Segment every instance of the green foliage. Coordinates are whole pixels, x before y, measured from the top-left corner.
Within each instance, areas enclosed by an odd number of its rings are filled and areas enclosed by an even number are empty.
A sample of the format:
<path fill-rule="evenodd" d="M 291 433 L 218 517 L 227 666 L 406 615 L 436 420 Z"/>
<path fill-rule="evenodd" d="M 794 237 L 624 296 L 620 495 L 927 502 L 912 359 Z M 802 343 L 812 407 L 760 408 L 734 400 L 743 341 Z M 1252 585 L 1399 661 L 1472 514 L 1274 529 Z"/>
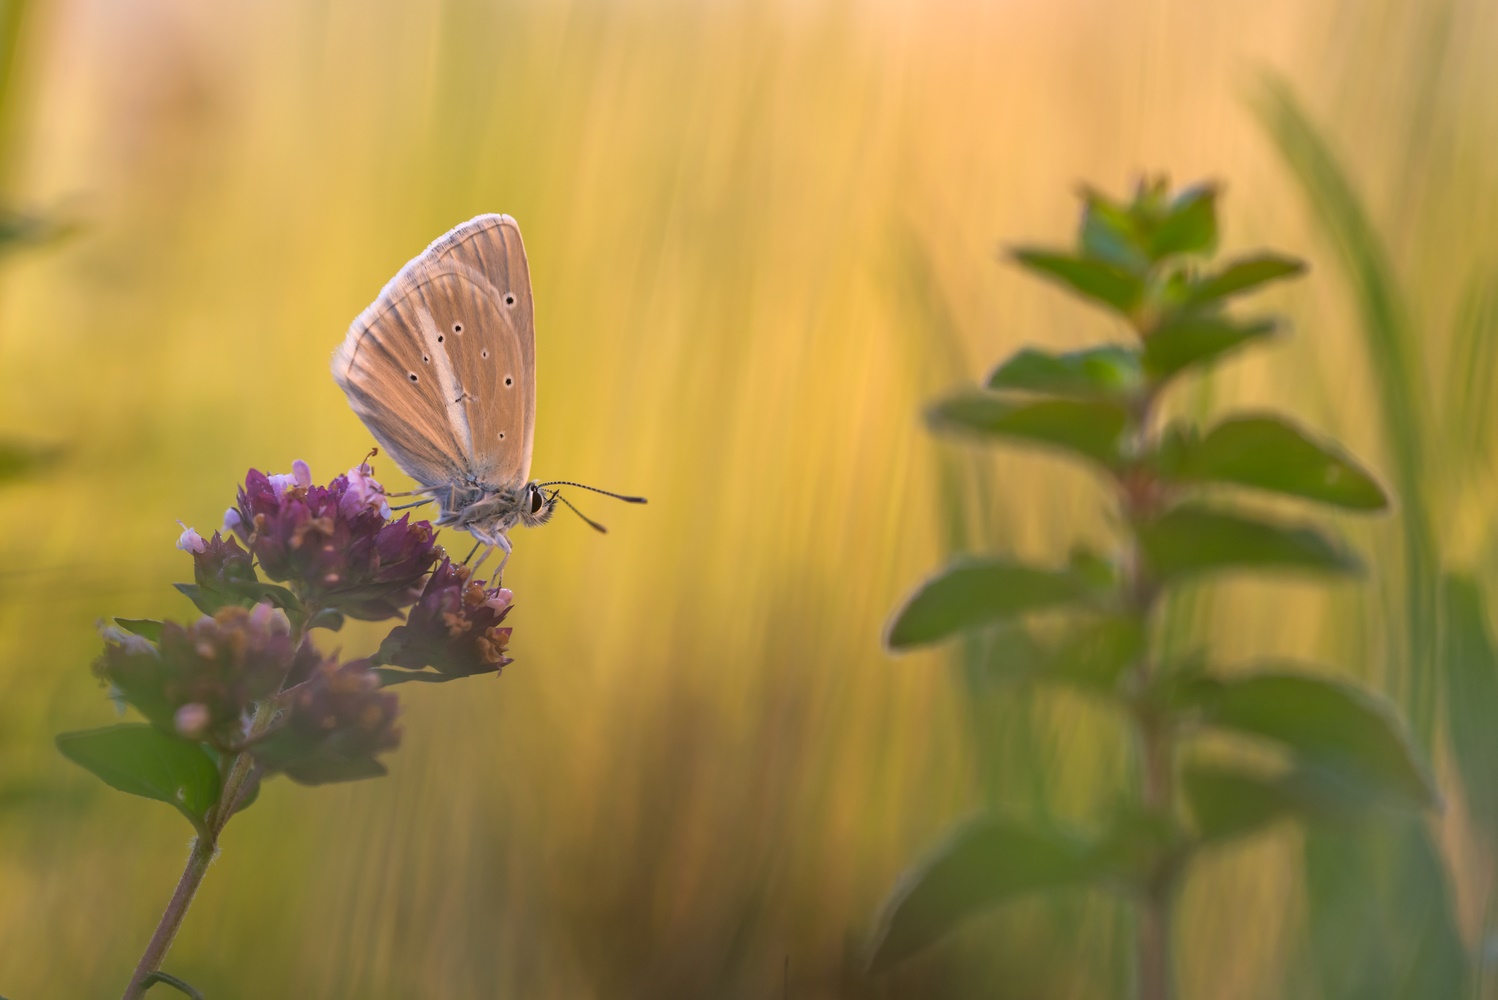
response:
<path fill-rule="evenodd" d="M 1445 618 L 1441 660 L 1447 689 L 1445 701 L 1446 726 L 1456 770 L 1461 781 L 1465 807 L 1490 842 L 1498 842 L 1498 720 L 1498 655 L 1486 619 L 1483 594 L 1474 580 L 1458 574 L 1448 575 L 1443 589 Z"/>
<path fill-rule="evenodd" d="M 1018 248 L 1014 253 L 1015 260 L 1037 273 L 1059 283 L 1086 298 L 1109 307 L 1123 314 L 1130 314 L 1138 305 L 1145 290 L 1139 278 L 1121 267 L 1106 260 Z"/>
<path fill-rule="evenodd" d="M 964 917 L 976 911 L 1028 893 L 1087 883 L 1099 872 L 1101 855 L 1098 845 L 1070 833 L 1034 828 L 996 817 L 980 817 L 960 825 L 906 873 L 886 904 L 871 942 L 869 961 L 873 971 L 883 971 L 944 935 Z"/>
<path fill-rule="evenodd" d="M 1375 479 L 1334 445 L 1321 442 L 1288 421 L 1270 416 L 1240 416 L 1220 422 L 1202 437 L 1185 445 L 1162 472 L 1178 482 L 1226 483 L 1313 500 L 1352 510 L 1379 511 L 1388 506 L 1387 496 Z"/>
<path fill-rule="evenodd" d="M 177 809 L 202 833 L 208 813 L 217 803 L 220 792 L 220 775 L 216 762 L 201 746 L 167 735 L 149 724 L 123 724 L 109 727 L 61 734 L 56 738 L 57 747 L 66 757 L 120 791 L 166 803 Z"/>
<path fill-rule="evenodd" d="M 117 625 L 129 632 L 142 637 L 153 643 L 159 643 L 161 639 L 163 623 L 158 620 L 116 618 L 114 620 Z"/>
<path fill-rule="evenodd" d="M 988 389 L 1018 390 L 1078 399 L 1126 399 L 1139 391 L 1143 384 L 1139 353 L 1132 349 L 1110 345 L 1070 353 L 1053 354 L 1037 349 L 1023 349 L 1000 365 L 988 379 Z"/>
<path fill-rule="evenodd" d="M 1084 600 L 1092 590 L 1092 583 L 1085 575 L 1072 570 L 1044 570 L 999 559 L 963 560 L 924 583 L 907 601 L 894 618 L 885 640 L 892 649 L 905 649 L 943 640 L 968 629 L 999 622 L 1027 612 Z"/>
<path fill-rule="evenodd" d="M 1276 324 L 1269 320 L 1241 321 L 1213 313 L 1183 312 L 1172 317 L 1153 331 L 1144 345 L 1142 361 L 1145 369 L 1155 380 L 1164 381 L 1193 367 L 1205 365 L 1241 347 L 1269 336 L 1275 332 Z"/>
<path fill-rule="evenodd" d="M 1358 572 L 1361 564 L 1356 556 L 1318 530 L 1306 527 L 1285 525 L 1262 518 L 1236 514 L 1189 501 L 1138 527 L 1140 547 L 1154 574 L 1161 582 L 1175 582 L 1193 575 L 1225 570 L 1296 570 L 1341 574 Z"/>
<path fill-rule="evenodd" d="M 1170 382 L 1272 334 L 1275 320 L 1231 315 L 1228 301 L 1304 271 L 1301 262 L 1271 252 L 1254 253 L 1213 270 L 1206 262 L 1219 243 L 1215 186 L 1198 186 L 1173 194 L 1163 182 L 1150 182 L 1124 204 L 1088 190 L 1075 249 L 1017 249 L 1018 264 L 1118 316 L 1137 342 L 1056 354 L 1028 347 L 997 366 L 984 388 L 962 392 L 932 407 L 931 427 L 984 440 L 1046 446 L 1102 469 L 1113 489 L 1123 538 L 1113 557 L 1077 554 L 1065 570 L 1041 570 L 1004 559 L 964 559 L 920 587 L 895 614 L 885 640 L 896 652 L 985 631 L 994 634 L 985 672 L 994 679 L 1062 685 L 1100 697 L 1127 717 L 1140 752 L 1138 793 L 1097 836 L 1064 834 L 989 816 L 963 824 L 909 870 L 884 905 L 870 951 L 872 968 L 884 970 L 937 939 L 972 912 L 1026 893 L 1072 885 L 1122 884 L 1155 926 L 1169 926 L 1170 903 L 1195 851 L 1290 819 L 1339 828 L 1439 802 L 1429 768 L 1389 701 L 1323 676 L 1275 669 L 1224 677 L 1208 671 L 1202 656 L 1166 661 L 1151 642 L 1159 602 L 1181 584 L 1215 572 L 1292 570 L 1340 577 L 1359 573 L 1362 561 L 1325 529 L 1243 511 L 1223 495 L 1244 488 L 1363 513 L 1384 510 L 1390 501 L 1376 479 L 1337 445 L 1272 414 L 1230 415 L 1204 430 L 1184 421 L 1158 429 L 1152 410 Z M 1240 760 L 1179 762 L 1196 732 L 1240 742 Z M 1139 968 L 1169 969 L 1169 941 L 1141 931 Z M 1150 1000 L 1169 996 L 1170 985 L 1151 980 Z M 1266 747 L 1278 754 L 1272 767 L 1262 761 Z"/>
<path fill-rule="evenodd" d="M 1438 708 L 1466 710 L 1441 683 L 1451 681 L 1453 662 L 1437 663 L 1443 595 L 1441 559 L 1431 495 L 1442 479 L 1432 464 L 1461 434 L 1434 429 L 1419 345 L 1438 331 L 1414 323 L 1388 241 L 1382 238 L 1341 157 L 1282 81 L 1269 77 L 1255 95 L 1255 111 L 1302 192 L 1307 211 L 1350 295 L 1374 381 L 1376 411 L 1390 459 L 1401 541 L 1399 591 L 1386 596 L 1385 637 L 1398 697 L 1419 743 L 1428 750 L 1436 741 Z M 1340 1000 L 1464 995 L 1469 960 L 1451 916 L 1451 899 L 1438 853 L 1425 830 L 1413 827 L 1403 836 L 1362 833 L 1363 849 L 1350 850 L 1313 831 L 1306 844 L 1308 963 L 1320 978 L 1318 997 Z M 1457 343 L 1452 363 L 1480 362 L 1481 357 Z M 1472 773 L 1473 763 L 1462 764 L 1454 732 L 1448 731 L 1460 774 Z M 1470 284 L 1491 286 L 1491 276 L 1481 266 Z M 1462 614 L 1446 607 L 1448 627 Z M 1413 190 L 1393 195 L 1408 200 Z"/>
<path fill-rule="evenodd" d="M 168 985 L 187 996 L 192 1000 L 203 1000 L 203 994 L 198 990 L 180 978 L 157 970 L 144 979 L 142 985 L 147 988 L 158 983 Z"/>
<path fill-rule="evenodd" d="M 998 437 L 1060 449 L 1092 460 L 1106 468 L 1115 468 L 1121 459 L 1120 447 L 1130 417 L 1126 408 L 1118 403 L 1102 400 L 1051 399 L 1032 401 L 1006 399 L 990 393 L 972 392 L 952 397 L 934 406 L 928 414 L 932 427 L 942 430 L 954 430 L 984 437 Z"/>
<path fill-rule="evenodd" d="M 1265 284 L 1298 276 L 1304 273 L 1305 265 L 1301 261 L 1274 253 L 1259 253 L 1232 262 L 1214 274 L 1194 279 L 1188 286 L 1187 301 L 1188 305 L 1203 305 L 1258 290 Z"/>
<path fill-rule="evenodd" d="M 1266 671 L 1223 679 L 1196 677 L 1183 684 L 1174 702 L 1177 708 L 1198 713 L 1200 724 L 1275 741 L 1303 763 L 1319 769 L 1349 785 L 1365 788 L 1373 795 L 1419 808 L 1438 804 L 1432 775 L 1411 743 L 1391 703 L 1367 691 L 1323 677 L 1308 674 Z"/>

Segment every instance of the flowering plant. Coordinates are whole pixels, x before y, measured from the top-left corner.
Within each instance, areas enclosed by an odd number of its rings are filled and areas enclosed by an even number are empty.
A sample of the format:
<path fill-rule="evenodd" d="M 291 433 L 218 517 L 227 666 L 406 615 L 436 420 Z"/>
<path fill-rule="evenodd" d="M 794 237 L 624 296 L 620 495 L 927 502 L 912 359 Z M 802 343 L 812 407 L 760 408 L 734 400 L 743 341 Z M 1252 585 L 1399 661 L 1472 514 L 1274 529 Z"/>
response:
<path fill-rule="evenodd" d="M 146 721 L 62 734 L 56 739 L 60 752 L 116 789 L 169 804 L 181 812 L 197 832 L 185 872 L 125 992 L 128 1000 L 160 981 L 192 994 L 194 990 L 159 969 L 231 816 L 253 804 L 263 779 L 279 773 L 307 786 L 385 775 L 379 756 L 400 745 L 399 704 L 391 685 L 412 680 L 436 682 L 501 671 L 506 664 L 512 592 L 486 583 L 446 556 L 430 523 L 394 515 L 367 460 L 324 486 L 314 485 L 308 464 L 297 460 L 288 475 L 249 471 L 220 529 L 207 538 L 185 524 L 177 544 L 193 558 L 193 582 L 176 584 L 202 614 L 192 622 L 118 619 L 101 627 L 105 646 L 93 669 L 121 709 L 133 707 Z M 347 619 L 398 621 L 372 657 L 342 661 L 313 643 L 314 630 L 338 631 Z"/>

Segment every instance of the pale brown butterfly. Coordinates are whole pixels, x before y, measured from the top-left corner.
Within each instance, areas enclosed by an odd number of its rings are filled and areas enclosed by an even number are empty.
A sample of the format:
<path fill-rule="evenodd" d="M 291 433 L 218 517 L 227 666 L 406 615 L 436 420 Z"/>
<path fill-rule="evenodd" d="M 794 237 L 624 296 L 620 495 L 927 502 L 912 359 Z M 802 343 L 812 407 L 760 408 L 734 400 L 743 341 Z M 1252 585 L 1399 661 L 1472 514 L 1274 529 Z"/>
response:
<path fill-rule="evenodd" d="M 353 323 L 331 362 L 334 378 L 373 437 L 421 487 L 413 493 L 441 506 L 437 524 L 468 531 L 488 552 L 498 546 L 507 560 L 512 547 L 507 532 L 517 524 L 537 526 L 549 520 L 559 499 L 571 507 L 555 487 L 576 486 L 638 504 L 646 500 L 565 481 L 539 483 L 529 480 L 536 409 L 534 313 L 528 264 L 517 223 L 508 215 L 485 214 L 453 228 L 405 265 Z M 579 513 L 595 529 L 605 529 Z"/>

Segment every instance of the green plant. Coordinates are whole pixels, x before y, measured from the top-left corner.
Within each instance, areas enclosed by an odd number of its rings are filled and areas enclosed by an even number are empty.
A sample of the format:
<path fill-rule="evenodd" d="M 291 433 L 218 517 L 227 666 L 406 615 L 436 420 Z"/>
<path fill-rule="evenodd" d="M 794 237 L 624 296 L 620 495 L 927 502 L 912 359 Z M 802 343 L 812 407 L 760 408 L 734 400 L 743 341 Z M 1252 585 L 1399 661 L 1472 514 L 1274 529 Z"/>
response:
<path fill-rule="evenodd" d="M 1061 354 L 1026 348 L 999 365 L 983 387 L 940 401 L 928 414 L 937 431 L 1049 447 L 1099 471 L 1113 493 L 1121 544 L 1110 558 L 1079 549 L 1060 567 L 1035 567 L 1004 557 L 964 558 L 921 585 L 896 614 L 885 637 L 891 650 L 904 651 L 995 626 L 993 668 L 1006 677 L 1079 689 L 1114 705 L 1129 721 L 1137 764 L 1133 792 L 1096 831 L 1065 830 L 1004 815 L 983 815 L 961 824 L 907 872 L 884 905 L 870 948 L 871 968 L 884 971 L 945 934 L 966 915 L 1023 894 L 1067 887 L 1107 887 L 1135 902 L 1135 992 L 1144 1000 L 1172 997 L 1171 907 L 1197 853 L 1289 817 L 1321 824 L 1361 819 L 1382 808 L 1421 810 L 1437 801 L 1430 770 L 1388 701 L 1353 686 L 1290 665 L 1267 663 L 1224 669 L 1205 654 L 1166 656 L 1158 619 L 1162 604 L 1189 582 L 1227 571 L 1294 571 L 1346 577 L 1361 571 L 1360 560 L 1329 532 L 1225 500 L 1234 490 L 1279 495 L 1356 512 L 1382 511 L 1389 503 L 1381 485 L 1339 447 L 1270 412 L 1235 414 L 1204 427 L 1160 417 L 1159 402 L 1176 381 L 1276 332 L 1274 320 L 1238 318 L 1226 308 L 1231 300 L 1304 271 L 1299 261 L 1266 251 L 1213 267 L 1218 237 L 1215 188 L 1207 184 L 1172 193 L 1164 182 L 1149 182 L 1125 204 L 1087 190 L 1076 250 L 1017 249 L 1015 262 L 1124 320 L 1134 340 Z M 1208 758 L 1195 744 L 1200 733 L 1228 735 L 1273 752 Z"/>

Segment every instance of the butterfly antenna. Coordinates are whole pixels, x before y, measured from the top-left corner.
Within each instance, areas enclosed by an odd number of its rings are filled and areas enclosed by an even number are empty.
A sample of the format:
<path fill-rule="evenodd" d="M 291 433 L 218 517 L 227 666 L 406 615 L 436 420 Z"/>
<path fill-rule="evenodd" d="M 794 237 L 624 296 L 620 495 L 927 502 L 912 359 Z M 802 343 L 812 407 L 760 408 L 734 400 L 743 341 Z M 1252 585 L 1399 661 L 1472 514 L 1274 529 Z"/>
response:
<path fill-rule="evenodd" d="M 535 484 L 539 487 L 566 486 L 580 488 L 621 500 L 629 503 L 644 504 L 648 502 L 644 497 L 624 495 L 579 483 L 568 481 L 554 481 Z"/>
<path fill-rule="evenodd" d="M 558 490 L 554 490 L 550 497 L 552 502 L 559 500 L 590 526 L 601 533 L 607 533 L 607 528 L 603 525 L 589 518 L 562 496 Z"/>

